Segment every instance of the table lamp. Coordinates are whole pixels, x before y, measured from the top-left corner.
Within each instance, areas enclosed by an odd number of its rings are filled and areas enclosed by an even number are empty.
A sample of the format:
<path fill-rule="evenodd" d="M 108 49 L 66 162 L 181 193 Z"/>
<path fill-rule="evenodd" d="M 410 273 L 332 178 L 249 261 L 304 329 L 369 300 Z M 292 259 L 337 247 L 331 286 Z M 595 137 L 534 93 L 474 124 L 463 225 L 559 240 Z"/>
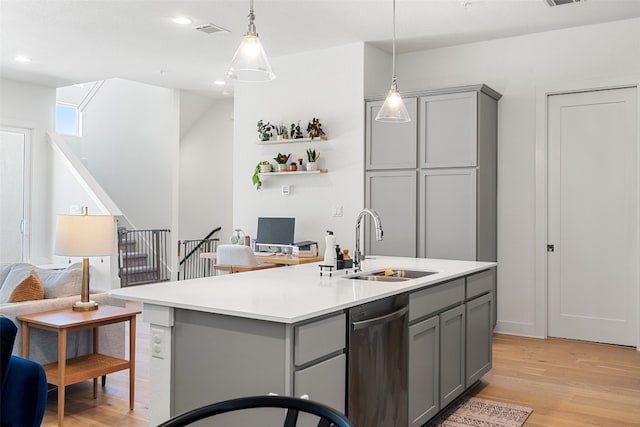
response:
<path fill-rule="evenodd" d="M 114 253 L 114 238 L 115 232 L 113 215 L 88 215 L 88 208 L 84 207 L 84 215 L 58 215 L 55 247 L 54 251 L 56 255 L 83 257 L 82 266 L 82 277 L 81 300 L 76 302 L 72 308 L 76 311 L 89 311 L 98 309 L 98 304 L 94 301 L 89 300 L 89 256 L 108 256 Z"/>

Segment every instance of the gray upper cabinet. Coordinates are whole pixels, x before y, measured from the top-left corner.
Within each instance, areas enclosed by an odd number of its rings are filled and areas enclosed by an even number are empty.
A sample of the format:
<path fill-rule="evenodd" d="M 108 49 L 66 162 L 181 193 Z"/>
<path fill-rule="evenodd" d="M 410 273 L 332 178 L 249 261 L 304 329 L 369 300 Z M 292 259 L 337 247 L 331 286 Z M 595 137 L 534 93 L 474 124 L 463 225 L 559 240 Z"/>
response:
<path fill-rule="evenodd" d="M 384 238 L 381 242 L 376 240 L 371 227 L 367 225 L 366 253 L 380 255 L 416 257 L 416 197 L 417 193 L 416 186 L 416 170 L 397 170 L 395 171 L 379 171 L 367 172 L 365 194 L 366 206 L 375 209 L 380 216 L 384 232 Z"/>
<path fill-rule="evenodd" d="M 477 165 L 477 101 L 478 95 L 476 91 L 438 95 L 420 97 L 420 154 L 420 168 L 459 167 L 469 167 Z"/>
<path fill-rule="evenodd" d="M 501 95 L 485 85 L 476 85 L 420 92 L 404 98 L 412 118 L 417 112 L 417 119 L 405 124 L 387 124 L 375 122 L 374 117 L 383 101 L 367 101 L 365 158 L 366 170 L 365 198 L 367 206 L 376 209 L 380 214 L 385 234 L 383 242 L 373 242 L 367 234 L 367 247 L 376 254 L 466 260 L 497 261 L 497 107 Z M 415 176 L 418 184 L 410 182 L 411 176 Z M 374 175 L 385 170 L 390 175 Z M 416 232 L 415 240 L 407 235 Z M 410 218 L 415 214 L 415 222 Z"/>
<path fill-rule="evenodd" d="M 375 121 L 376 116 L 384 101 L 374 101 L 366 103 L 366 126 L 365 133 L 366 153 L 365 166 L 367 170 L 416 168 L 417 162 L 416 156 L 417 152 L 417 129 L 415 124 L 417 120 L 417 98 L 408 98 L 403 100 L 413 122 L 399 124 L 395 123 L 388 123 Z"/>

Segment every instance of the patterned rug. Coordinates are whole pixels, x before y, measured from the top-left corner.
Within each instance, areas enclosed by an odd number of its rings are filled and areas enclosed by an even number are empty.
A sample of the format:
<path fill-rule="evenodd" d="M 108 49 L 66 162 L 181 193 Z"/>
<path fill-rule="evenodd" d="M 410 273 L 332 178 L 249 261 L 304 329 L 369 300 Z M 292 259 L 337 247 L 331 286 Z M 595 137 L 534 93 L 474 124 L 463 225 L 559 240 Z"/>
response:
<path fill-rule="evenodd" d="M 430 427 L 521 427 L 533 410 L 529 408 L 500 402 L 465 396 L 455 403 L 442 414 L 426 426 Z"/>

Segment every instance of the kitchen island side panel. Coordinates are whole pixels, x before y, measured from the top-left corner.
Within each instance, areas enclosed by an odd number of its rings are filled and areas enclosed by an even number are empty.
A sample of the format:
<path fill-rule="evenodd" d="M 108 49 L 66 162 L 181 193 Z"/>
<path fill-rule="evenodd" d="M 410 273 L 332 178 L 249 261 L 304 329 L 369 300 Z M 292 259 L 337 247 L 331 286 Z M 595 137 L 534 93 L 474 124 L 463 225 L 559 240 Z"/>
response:
<path fill-rule="evenodd" d="M 275 393 L 281 395 L 285 394 L 285 355 L 286 347 L 285 324 L 181 309 L 176 309 L 173 349 L 174 358 L 173 391 L 173 416 L 204 405 L 233 398 L 262 394 Z M 234 426 L 253 425 L 265 421 L 265 412 L 250 410 L 243 414 L 225 415 L 216 418 L 216 425 Z M 281 414 L 276 412 L 272 422 L 276 422 Z"/>

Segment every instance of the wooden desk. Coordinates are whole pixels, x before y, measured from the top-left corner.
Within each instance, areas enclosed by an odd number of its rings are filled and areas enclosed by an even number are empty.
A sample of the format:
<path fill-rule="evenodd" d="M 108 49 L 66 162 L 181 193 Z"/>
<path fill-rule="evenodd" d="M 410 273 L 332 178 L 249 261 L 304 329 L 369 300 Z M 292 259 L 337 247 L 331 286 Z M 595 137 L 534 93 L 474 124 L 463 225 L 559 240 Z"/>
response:
<path fill-rule="evenodd" d="M 273 255 L 271 256 L 255 256 L 258 262 L 274 264 L 285 265 L 295 265 L 308 263 L 323 262 L 323 256 L 305 257 L 297 257 L 290 255 Z M 200 254 L 200 257 L 210 259 L 216 261 L 216 252 L 206 252 Z"/>
<path fill-rule="evenodd" d="M 36 328 L 56 332 L 58 336 L 58 361 L 44 366 L 48 382 L 58 386 L 58 424 L 62 427 L 64 419 L 65 386 L 93 378 L 93 397 L 96 398 L 98 377 L 129 368 L 129 391 L 130 409 L 134 409 L 135 355 L 136 315 L 141 313 L 140 310 L 124 308 L 106 305 L 100 305 L 98 311 L 76 312 L 70 308 L 18 316 L 18 320 L 22 321 L 22 358 L 29 358 L 29 338 L 30 328 Z M 129 360 L 121 359 L 99 353 L 99 327 L 124 321 L 129 321 L 130 332 L 129 337 Z M 93 329 L 93 353 L 70 359 L 66 359 L 67 336 L 68 332 L 84 329 Z"/>

